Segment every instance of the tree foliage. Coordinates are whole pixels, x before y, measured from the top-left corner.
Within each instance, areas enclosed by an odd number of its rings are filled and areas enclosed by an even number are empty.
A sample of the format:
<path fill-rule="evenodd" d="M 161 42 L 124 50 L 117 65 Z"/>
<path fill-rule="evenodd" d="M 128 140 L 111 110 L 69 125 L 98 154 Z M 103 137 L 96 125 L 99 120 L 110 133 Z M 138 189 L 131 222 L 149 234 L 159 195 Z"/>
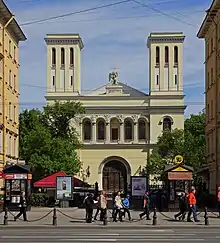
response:
<path fill-rule="evenodd" d="M 30 164 L 34 172 L 34 179 L 40 179 L 51 174 L 59 171 L 63 171 L 69 174 L 77 173 L 79 170 L 81 165 L 76 150 L 81 147 L 75 129 L 70 124 L 71 120 L 78 114 L 84 113 L 84 110 L 80 103 L 68 102 L 62 103 L 56 102 L 52 105 L 48 105 L 41 110 L 25 110 L 19 115 L 20 127 L 20 157 Z"/>
<path fill-rule="evenodd" d="M 155 178 L 160 180 L 163 175 L 163 171 L 166 164 L 172 163 L 176 155 L 182 155 L 184 158 L 184 163 L 192 167 L 196 170 L 202 167 L 205 163 L 206 144 L 205 139 L 205 113 L 201 112 L 200 114 L 196 115 L 192 115 L 187 119 L 185 121 L 184 130 L 179 129 L 175 129 L 171 131 L 164 131 L 162 135 L 158 137 L 157 148 L 153 150 L 147 162 L 147 168 L 148 174 L 159 175 Z"/>

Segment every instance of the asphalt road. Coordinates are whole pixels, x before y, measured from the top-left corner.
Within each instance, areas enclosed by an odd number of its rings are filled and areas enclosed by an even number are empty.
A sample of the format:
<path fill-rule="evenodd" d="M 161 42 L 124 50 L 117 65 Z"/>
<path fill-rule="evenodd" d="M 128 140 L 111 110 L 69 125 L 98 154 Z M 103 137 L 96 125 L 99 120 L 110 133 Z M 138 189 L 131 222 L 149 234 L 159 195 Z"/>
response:
<path fill-rule="evenodd" d="M 5 228 L 0 230 L 0 242 L 9 243 L 22 243 L 38 243 L 42 242 L 46 243 L 57 242 L 62 243 L 71 242 L 75 243 L 76 242 L 80 243 L 83 242 L 106 242 L 131 242 L 135 243 L 139 242 L 156 243 L 167 242 L 171 243 L 175 242 L 182 243 L 202 242 L 215 243 L 220 242 L 220 233 L 219 229 L 210 228 L 198 229 L 157 229 L 130 229 L 132 228 L 125 229 L 94 229 L 69 229 L 61 228 L 53 229 L 55 228 L 35 229 L 13 229 Z"/>

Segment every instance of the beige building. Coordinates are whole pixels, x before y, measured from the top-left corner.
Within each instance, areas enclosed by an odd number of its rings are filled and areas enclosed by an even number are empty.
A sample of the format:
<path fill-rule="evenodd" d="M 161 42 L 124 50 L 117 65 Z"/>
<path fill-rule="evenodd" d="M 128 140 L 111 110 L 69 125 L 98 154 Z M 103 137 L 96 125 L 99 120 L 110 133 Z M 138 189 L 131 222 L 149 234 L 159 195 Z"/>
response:
<path fill-rule="evenodd" d="M 18 102 L 19 98 L 19 89 L 18 85 L 19 71 L 19 42 L 27 40 L 25 36 L 12 14 L 3 1 L 0 1 L 0 103 L 0 167 L 0 171 L 1 171 L 6 162 L 16 162 L 18 158 L 18 134 L 18 126 L 19 104 Z"/>
<path fill-rule="evenodd" d="M 219 57 L 220 49 L 220 0 L 214 0 L 211 5 L 209 9 L 206 11 L 206 15 L 198 33 L 198 38 L 205 39 L 205 86 L 206 108 L 206 129 L 205 127 L 207 146 L 207 163 L 209 171 L 209 175 L 208 178 L 210 178 L 209 183 L 210 192 L 215 193 L 217 188 L 220 184 L 220 145 L 219 141 L 220 131 L 220 86 L 219 82 L 220 68 L 220 61 Z"/>
<path fill-rule="evenodd" d="M 86 109 L 86 114 L 76 118 L 73 122 L 83 143 L 83 147 L 79 152 L 79 156 L 83 164 L 82 174 L 87 174 L 87 180 L 91 185 L 98 181 L 100 189 L 108 191 L 126 188 L 130 183 L 130 176 L 137 175 L 146 165 L 149 154 L 154 147 L 157 141 L 157 137 L 161 134 L 164 129 L 184 128 L 184 102 L 182 72 L 182 57 L 184 37 L 183 33 L 151 33 L 148 39 L 147 46 L 149 50 L 149 86 L 150 92 L 148 94 L 130 87 L 121 81 L 116 71 L 107 74 L 102 86 L 87 93 L 81 92 L 80 65 L 80 58 L 83 47 L 82 40 L 78 34 L 66 35 L 57 34 L 51 35 L 47 35 L 45 39 L 47 46 L 47 90 L 46 99 L 49 104 L 55 100 L 65 101 L 67 100 L 76 101 L 80 101 Z"/>

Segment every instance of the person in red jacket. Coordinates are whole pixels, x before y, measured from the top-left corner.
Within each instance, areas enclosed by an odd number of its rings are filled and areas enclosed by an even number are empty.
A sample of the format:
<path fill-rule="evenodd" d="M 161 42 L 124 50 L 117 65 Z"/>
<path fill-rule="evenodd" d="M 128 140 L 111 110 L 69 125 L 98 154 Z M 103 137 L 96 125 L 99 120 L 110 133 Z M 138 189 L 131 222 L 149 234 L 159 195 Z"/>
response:
<path fill-rule="evenodd" d="M 191 190 L 191 191 L 188 196 L 189 211 L 188 213 L 187 220 L 188 222 L 192 222 L 191 218 L 191 214 L 193 214 L 193 217 L 195 222 L 199 222 L 198 218 L 197 217 L 196 201 L 195 193 L 196 191 L 194 187 Z"/>

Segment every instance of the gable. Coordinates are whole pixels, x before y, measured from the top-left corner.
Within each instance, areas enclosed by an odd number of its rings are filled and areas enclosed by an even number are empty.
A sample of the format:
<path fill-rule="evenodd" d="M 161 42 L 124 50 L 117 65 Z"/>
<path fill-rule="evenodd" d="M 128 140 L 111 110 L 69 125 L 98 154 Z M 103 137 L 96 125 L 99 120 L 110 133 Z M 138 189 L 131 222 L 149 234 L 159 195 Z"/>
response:
<path fill-rule="evenodd" d="M 118 94 L 114 96 L 124 96 L 124 95 L 132 97 L 144 97 L 148 96 L 147 94 L 143 92 L 129 86 L 123 83 L 119 82 L 118 81 L 118 85 L 114 87 L 118 87 L 117 86 L 122 89 L 122 94 Z M 108 94 L 106 93 L 108 86 L 109 88 L 109 83 L 106 84 L 98 88 L 83 94 L 83 96 L 108 96 Z"/>

